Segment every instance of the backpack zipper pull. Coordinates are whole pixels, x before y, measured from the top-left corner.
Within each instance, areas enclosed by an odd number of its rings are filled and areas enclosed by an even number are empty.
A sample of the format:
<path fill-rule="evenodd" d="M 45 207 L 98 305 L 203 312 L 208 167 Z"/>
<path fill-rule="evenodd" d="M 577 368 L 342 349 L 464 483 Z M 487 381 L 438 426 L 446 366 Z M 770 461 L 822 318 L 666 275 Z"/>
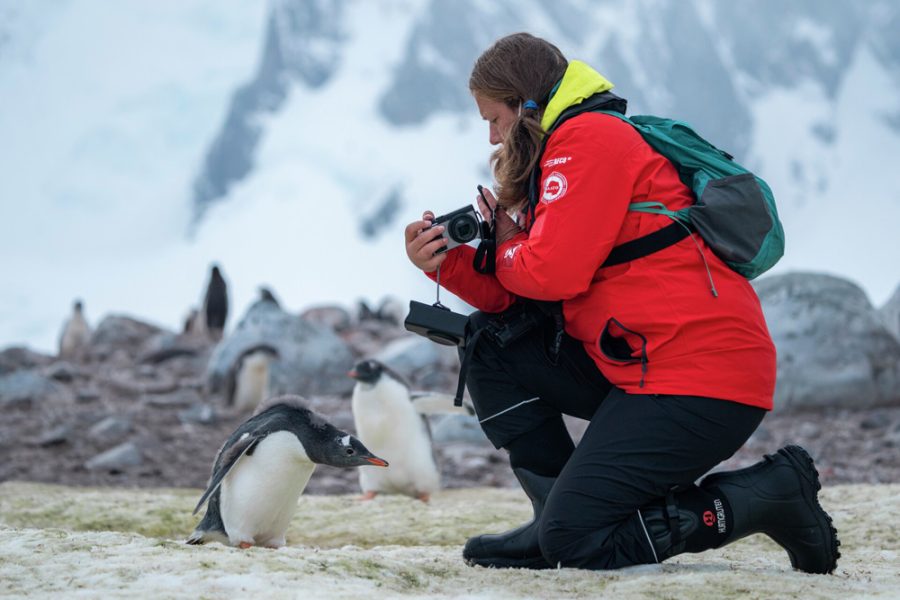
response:
<path fill-rule="evenodd" d="M 718 293 L 715 287 L 711 272 L 706 258 L 701 247 L 695 238 L 693 233 L 691 233 L 690 237 L 694 242 L 697 248 L 703 262 L 708 278 L 710 285 L 711 292 L 713 297 L 718 297 Z"/>

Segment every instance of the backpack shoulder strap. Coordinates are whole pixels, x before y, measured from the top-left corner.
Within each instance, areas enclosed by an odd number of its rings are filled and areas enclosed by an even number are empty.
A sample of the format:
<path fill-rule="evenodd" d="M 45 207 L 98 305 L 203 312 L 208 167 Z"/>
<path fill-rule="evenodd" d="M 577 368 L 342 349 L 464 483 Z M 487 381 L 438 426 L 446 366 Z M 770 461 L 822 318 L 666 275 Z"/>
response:
<path fill-rule="evenodd" d="M 601 264 L 601 268 L 613 266 L 641 258 L 675 244 L 692 233 L 691 227 L 680 221 L 675 221 L 663 228 L 646 235 L 614 247 L 605 261 Z"/>

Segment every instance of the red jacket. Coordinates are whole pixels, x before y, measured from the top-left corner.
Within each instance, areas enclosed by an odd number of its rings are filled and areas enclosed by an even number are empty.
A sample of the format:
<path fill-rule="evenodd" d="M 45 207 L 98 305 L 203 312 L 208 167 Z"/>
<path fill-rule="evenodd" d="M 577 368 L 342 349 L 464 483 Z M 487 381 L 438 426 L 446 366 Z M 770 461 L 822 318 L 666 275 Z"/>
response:
<path fill-rule="evenodd" d="M 498 247 L 496 275 L 481 275 L 472 268 L 474 249 L 466 245 L 450 251 L 440 270 L 444 287 L 481 311 L 500 312 L 520 297 L 542 300 L 562 300 L 567 333 L 580 341 L 606 378 L 628 393 L 693 395 L 716 398 L 771 409 L 776 375 L 776 356 L 758 298 L 748 281 L 725 265 L 696 234 L 649 256 L 620 265 L 600 268 L 613 247 L 669 225 L 668 217 L 626 210 L 630 202 L 660 201 L 673 211 L 692 205 L 692 196 L 669 161 L 652 149 L 630 125 L 606 114 L 585 113 L 565 121 L 550 138 L 542 158 L 541 199 L 536 209 L 532 228 Z M 700 251 L 705 257 L 719 297 L 714 297 Z"/>

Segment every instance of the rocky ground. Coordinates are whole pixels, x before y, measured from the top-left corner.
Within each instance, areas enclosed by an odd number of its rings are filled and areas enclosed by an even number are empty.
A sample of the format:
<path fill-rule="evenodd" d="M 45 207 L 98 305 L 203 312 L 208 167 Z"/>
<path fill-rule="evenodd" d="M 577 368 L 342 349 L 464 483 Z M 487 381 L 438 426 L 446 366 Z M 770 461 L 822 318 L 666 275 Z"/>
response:
<path fill-rule="evenodd" d="M 78 359 L 64 360 L 13 347 L 0 354 L 0 481 L 31 481 L 81 486 L 180 487 L 205 487 L 212 461 L 222 442 L 247 416 L 225 409 L 220 394 L 208 393 L 204 374 L 214 346 L 210 341 L 182 338 L 133 321 L 129 335 L 106 339 Z M 789 442 L 805 446 L 815 458 L 824 484 L 900 482 L 900 406 L 858 409 L 836 408 L 770 414 L 752 438 L 725 466 L 743 466 Z M 469 432 L 468 436 L 445 436 L 434 444 L 446 488 L 515 485 L 505 455 Z M 346 328 L 341 334 L 356 356 L 367 355 L 384 340 L 407 335 L 396 326 L 384 325 Z M 311 494 L 352 493 L 358 491 L 356 472 L 320 466 L 306 490 Z M 353 432 L 349 394 L 307 396 L 310 407 L 327 416 L 337 426 Z M 455 372 L 430 373 L 427 380 L 447 392 L 453 392 Z M 569 422 L 577 439 L 584 427 L 584 422 Z"/>

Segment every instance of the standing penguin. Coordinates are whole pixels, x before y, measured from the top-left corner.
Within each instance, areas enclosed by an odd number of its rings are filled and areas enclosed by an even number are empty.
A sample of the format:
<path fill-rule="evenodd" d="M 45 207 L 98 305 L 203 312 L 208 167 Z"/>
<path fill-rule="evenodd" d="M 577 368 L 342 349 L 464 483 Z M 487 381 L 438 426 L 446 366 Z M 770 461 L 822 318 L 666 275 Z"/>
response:
<path fill-rule="evenodd" d="M 226 405 L 239 411 L 252 412 L 269 394 L 270 363 L 279 357 L 277 349 L 270 345 L 260 344 L 247 349 L 237 359 L 227 374 L 225 391 Z"/>
<path fill-rule="evenodd" d="M 83 351 L 87 347 L 91 334 L 91 330 L 85 319 L 83 312 L 83 304 L 80 300 L 76 300 L 73 305 L 73 311 L 71 315 L 64 325 L 60 336 L 59 345 L 59 357 L 71 359 L 80 357 Z"/>
<path fill-rule="evenodd" d="M 401 493 L 427 502 L 440 485 L 440 477 L 433 453 L 430 431 L 423 413 L 434 412 L 435 398 L 443 399 L 448 412 L 452 412 L 453 397 L 449 395 L 414 395 L 402 377 L 377 360 L 369 359 L 358 363 L 347 375 L 357 380 L 352 395 L 352 411 L 357 434 L 366 445 L 391 463 L 391 469 L 382 472 L 360 471 L 360 483 L 365 499 L 373 499 L 377 493 Z"/>
<path fill-rule="evenodd" d="M 190 544 L 202 544 L 209 541 L 218 541 L 243 548 L 259 545 L 275 548 L 285 545 L 285 533 L 297 506 L 297 502 L 317 464 L 326 464 L 338 467 L 351 467 L 371 465 L 386 467 L 387 462 L 375 456 L 356 438 L 338 429 L 304 406 L 302 397 L 285 395 L 272 398 L 259 407 L 255 415 L 238 427 L 226 441 L 216 457 L 208 487 L 194 510 L 195 515 L 208 500 L 207 513 L 186 542 Z"/>
<path fill-rule="evenodd" d="M 206 329 L 212 339 L 216 341 L 221 340 L 227 318 L 228 310 L 228 301 L 227 286 L 218 266 L 214 265 L 211 270 L 210 278 L 205 295 L 203 309 Z"/>

